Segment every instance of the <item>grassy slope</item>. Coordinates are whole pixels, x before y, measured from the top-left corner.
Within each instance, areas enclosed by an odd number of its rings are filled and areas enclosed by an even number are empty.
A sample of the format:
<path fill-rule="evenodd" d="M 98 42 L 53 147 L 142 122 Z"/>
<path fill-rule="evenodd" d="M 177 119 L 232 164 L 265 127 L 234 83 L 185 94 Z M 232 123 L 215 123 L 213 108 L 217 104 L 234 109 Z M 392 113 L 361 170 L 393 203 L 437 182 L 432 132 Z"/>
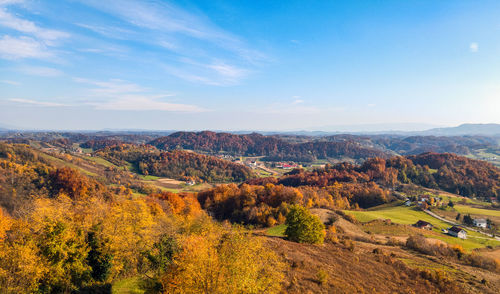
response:
<path fill-rule="evenodd" d="M 284 237 L 285 236 L 284 234 L 287 226 L 284 224 L 280 224 L 282 225 L 275 226 L 270 228 L 266 231 L 267 235 L 272 236 Z"/>
<path fill-rule="evenodd" d="M 142 294 L 145 292 L 139 288 L 139 278 L 135 277 L 131 277 L 133 278 L 123 279 L 125 280 L 116 281 L 112 286 L 112 294 Z"/>
<path fill-rule="evenodd" d="M 491 216 L 500 217 L 500 210 L 486 209 L 477 208 L 464 205 L 460 205 L 456 204 L 453 208 L 458 212 L 462 214 L 471 214 L 478 215 Z"/>
<path fill-rule="evenodd" d="M 45 153 L 41 152 L 40 151 L 39 156 L 53 163 L 54 165 L 59 166 L 69 167 L 77 170 L 87 175 L 94 176 L 98 176 L 96 173 L 89 171 L 74 164 L 55 157 Z"/>
<path fill-rule="evenodd" d="M 432 217 L 427 214 L 412 207 L 400 206 L 396 206 L 388 207 L 386 206 L 382 208 L 368 211 L 344 211 L 347 213 L 355 216 L 358 221 L 362 222 L 366 222 L 378 219 L 391 219 L 394 223 L 410 225 L 415 223 L 419 220 L 424 220 L 434 225 L 433 231 L 426 231 L 422 230 L 423 234 L 429 237 L 441 240 L 450 244 L 458 244 L 467 250 L 489 246 L 496 246 L 500 245 L 500 242 L 488 239 L 484 235 L 470 231 L 468 233 L 468 239 L 464 240 L 446 235 L 440 232 L 443 229 L 449 228 L 450 225 Z"/>

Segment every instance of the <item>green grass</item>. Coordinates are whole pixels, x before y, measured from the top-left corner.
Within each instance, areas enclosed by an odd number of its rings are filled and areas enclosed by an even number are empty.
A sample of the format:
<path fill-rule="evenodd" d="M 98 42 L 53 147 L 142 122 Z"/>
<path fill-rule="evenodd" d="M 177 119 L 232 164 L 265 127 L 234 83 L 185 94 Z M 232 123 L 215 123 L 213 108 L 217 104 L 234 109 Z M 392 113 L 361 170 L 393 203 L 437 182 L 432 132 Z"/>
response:
<path fill-rule="evenodd" d="M 146 292 L 142 290 L 141 290 L 139 286 L 140 278 L 138 277 L 134 277 L 115 282 L 112 287 L 112 294 L 142 294 Z"/>
<path fill-rule="evenodd" d="M 470 206 L 455 204 L 454 209 L 458 212 L 462 214 L 469 214 L 480 215 L 491 216 L 500 217 L 500 210 L 485 209 L 470 207 Z"/>
<path fill-rule="evenodd" d="M 433 231 L 426 231 L 422 230 L 422 232 L 426 237 L 438 239 L 450 244 L 456 244 L 461 245 L 464 249 L 469 250 L 490 246 L 494 247 L 500 245 L 500 242 L 492 239 L 485 239 L 486 236 L 476 232 L 468 231 L 468 239 L 464 240 L 443 234 L 440 229 L 448 229 L 451 225 L 432 217 L 424 212 L 411 207 L 401 206 L 396 206 L 388 207 L 387 206 L 379 209 L 367 211 L 343 211 L 346 213 L 355 216 L 358 221 L 363 222 L 368 222 L 377 219 L 391 219 L 392 222 L 400 224 L 410 225 L 415 223 L 419 220 L 423 220 L 431 223 L 434 227 Z M 400 235 L 401 231 L 395 231 L 394 235 Z M 391 234 L 390 230 L 384 232 L 384 233 Z"/>
<path fill-rule="evenodd" d="M 91 148 L 84 148 L 80 147 L 83 153 L 92 153 L 93 151 L 93 149 Z"/>
<path fill-rule="evenodd" d="M 475 199 L 470 199 L 472 198 L 453 196 L 449 196 L 449 194 L 440 194 L 439 197 L 441 197 L 445 203 L 448 203 L 450 200 L 455 204 L 459 203 L 465 200 L 465 203 L 468 204 L 474 204 L 483 206 L 487 207 L 491 206 L 491 203 L 486 202 Z"/>
<path fill-rule="evenodd" d="M 270 228 L 266 231 L 267 235 L 272 236 L 284 237 L 285 235 L 285 231 L 287 227 L 285 224 L 280 224 L 282 225 L 275 226 Z"/>
<path fill-rule="evenodd" d="M 92 161 L 98 164 L 102 165 L 106 167 L 117 167 L 114 164 L 100 157 L 92 157 L 86 156 L 85 159 Z"/>
<path fill-rule="evenodd" d="M 145 175 L 137 174 L 141 179 L 148 181 L 154 181 L 160 179 L 161 179 L 161 177 L 149 175 Z"/>
<path fill-rule="evenodd" d="M 40 156 L 47 160 L 51 161 L 56 165 L 61 165 L 72 168 L 78 170 L 87 175 L 93 176 L 97 177 L 98 175 L 95 173 L 89 171 L 78 166 L 74 164 L 63 160 L 53 156 L 49 155 L 45 153 L 39 153 Z"/>
<path fill-rule="evenodd" d="M 401 224 L 414 224 L 419 220 L 423 220 L 431 223 L 435 226 L 445 227 L 449 227 L 449 225 L 428 215 L 425 213 L 412 207 L 400 206 L 390 206 L 375 210 L 355 211 L 344 211 L 345 213 L 350 214 L 355 216 L 358 221 L 362 222 L 366 222 L 377 219 L 391 219 L 393 222 Z"/>

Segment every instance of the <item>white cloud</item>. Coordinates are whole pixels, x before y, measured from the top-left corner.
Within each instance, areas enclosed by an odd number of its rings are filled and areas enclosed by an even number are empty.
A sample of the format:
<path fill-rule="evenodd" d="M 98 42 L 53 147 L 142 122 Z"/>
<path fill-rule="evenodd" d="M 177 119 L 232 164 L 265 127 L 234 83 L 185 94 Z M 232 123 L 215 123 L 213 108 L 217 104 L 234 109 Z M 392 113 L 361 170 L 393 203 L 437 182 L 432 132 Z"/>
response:
<path fill-rule="evenodd" d="M 68 33 L 60 31 L 42 28 L 36 25 L 34 22 L 20 18 L 8 12 L 6 6 L 12 4 L 22 3 L 22 1 L 14 1 L 0 1 L 0 27 L 6 27 L 24 34 L 24 36 L 18 36 L 14 37 L 9 35 L 4 35 L 0 41 L 0 57 L 7 59 L 38 58 L 44 59 L 53 56 L 48 47 L 57 46 L 60 39 L 67 38 L 70 36 Z"/>
<path fill-rule="evenodd" d="M 213 64 L 207 65 L 207 67 L 213 70 L 218 74 L 223 77 L 230 80 L 236 80 L 247 75 L 248 71 L 244 69 L 239 68 L 235 66 L 230 65 L 223 63 L 217 63 Z"/>
<path fill-rule="evenodd" d="M 65 104 L 50 102 L 38 101 L 26 99 L 16 98 L 7 99 L 9 100 L 9 101 L 21 104 L 25 104 L 37 106 L 52 107 L 59 107 L 70 106 Z"/>
<path fill-rule="evenodd" d="M 88 89 L 91 96 L 101 101 L 86 103 L 100 110 L 137 111 L 155 110 L 160 111 L 187 112 L 201 112 L 206 110 L 200 107 L 193 105 L 161 101 L 167 97 L 175 96 L 172 94 L 146 94 L 150 90 L 133 83 L 117 79 L 112 79 L 108 81 L 97 81 L 80 78 L 74 78 L 74 81 L 91 85 L 97 87 Z"/>
<path fill-rule="evenodd" d="M 47 49 L 44 45 L 37 41 L 32 38 L 23 36 L 19 37 L 12 37 L 8 35 L 4 35 L 0 40 L 0 57 L 7 59 L 37 58 L 49 58 L 53 56 Z"/>
<path fill-rule="evenodd" d="M 114 16 L 123 21 L 134 33 L 122 34 L 113 27 L 80 24 L 80 26 L 93 30 L 104 36 L 117 39 L 123 39 L 124 37 L 150 45 L 154 45 L 170 51 L 170 54 L 176 54 L 178 58 L 174 57 L 166 68 L 168 73 L 191 82 L 220 86 L 234 84 L 247 77 L 252 71 L 248 69 L 267 59 L 265 55 L 248 47 L 245 43 L 236 36 L 216 26 L 205 16 L 191 11 L 187 11 L 165 1 L 109 0 L 105 1 L 95 0 L 87 0 L 80 2 Z"/>
<path fill-rule="evenodd" d="M 292 103 L 294 105 L 304 103 L 304 100 L 300 99 L 302 97 L 298 96 L 295 96 L 291 97 L 295 99 L 294 100 Z"/>
<path fill-rule="evenodd" d="M 0 0 L 0 6 L 4 6 L 12 4 L 19 4 L 25 2 L 22 0 Z"/>
<path fill-rule="evenodd" d="M 206 110 L 194 105 L 172 103 L 160 101 L 158 96 L 130 95 L 123 95 L 119 97 L 121 98 L 114 99 L 110 101 L 89 103 L 91 105 L 95 106 L 96 109 L 103 110 L 110 110 L 133 111 L 161 111 L 184 112 L 202 112 Z"/>
<path fill-rule="evenodd" d="M 217 86 L 226 86 L 238 84 L 241 80 L 249 75 L 251 71 L 237 66 L 228 64 L 224 62 L 219 61 L 206 64 L 194 61 L 187 58 L 180 58 L 180 63 L 175 66 L 168 65 L 164 65 L 164 69 L 170 74 L 182 79 L 195 83 Z"/>
<path fill-rule="evenodd" d="M 21 67 L 17 70 L 25 74 L 37 76 L 48 77 L 54 77 L 63 75 L 63 72 L 57 69 L 48 67 L 46 67 L 24 66 L 26 67 Z"/>
<path fill-rule="evenodd" d="M 46 45 L 52 46 L 56 44 L 55 42 L 60 39 L 69 37 L 70 35 L 65 32 L 54 30 L 41 28 L 37 26 L 34 22 L 19 18 L 11 14 L 4 8 L 0 8 L 0 26 L 7 27 L 16 30 L 20 32 L 29 34 L 42 42 Z"/>
<path fill-rule="evenodd" d="M 478 43 L 475 42 L 471 42 L 469 46 L 470 52 L 474 53 L 478 52 L 479 48 L 479 47 Z"/>
<path fill-rule="evenodd" d="M 17 86 L 22 84 L 21 83 L 16 81 L 6 80 L 0 80 L 0 82 L 6 84 L 13 85 Z"/>
<path fill-rule="evenodd" d="M 103 96 L 128 93 L 136 93 L 143 92 L 147 90 L 136 84 L 128 82 L 118 79 L 111 79 L 108 81 L 97 81 L 81 78 L 74 78 L 73 80 L 80 83 L 84 83 L 96 86 L 98 87 L 96 88 L 89 89 L 93 94 Z"/>

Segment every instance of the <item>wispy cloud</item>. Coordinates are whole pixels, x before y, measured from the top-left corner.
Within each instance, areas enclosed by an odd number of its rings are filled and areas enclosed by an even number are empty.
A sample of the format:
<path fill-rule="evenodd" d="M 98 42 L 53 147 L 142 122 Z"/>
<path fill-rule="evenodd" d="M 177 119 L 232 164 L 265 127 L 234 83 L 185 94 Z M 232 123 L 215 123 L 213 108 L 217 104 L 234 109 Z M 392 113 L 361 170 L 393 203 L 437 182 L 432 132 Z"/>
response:
<path fill-rule="evenodd" d="M 264 54 L 251 48 L 238 37 L 216 26 L 204 15 L 183 9 L 166 1 L 109 0 L 105 1 L 88 0 L 80 2 L 120 19 L 124 23 L 119 27 L 84 23 L 78 25 L 98 33 L 103 36 L 120 40 L 125 38 L 154 46 L 159 49 L 167 50 L 172 54 L 165 68 L 168 73 L 179 78 L 196 83 L 221 86 L 236 84 L 255 71 L 250 69 L 268 58 Z"/>
<path fill-rule="evenodd" d="M 68 33 L 60 31 L 42 28 L 38 26 L 33 22 L 15 16 L 7 11 L 5 7 L 0 7 L 0 25 L 20 32 L 29 34 L 42 42 L 47 45 L 55 45 L 55 42 L 60 39 L 69 37 Z"/>
<path fill-rule="evenodd" d="M 479 47 L 478 43 L 474 42 L 472 42 L 471 44 L 470 42 L 469 48 L 470 52 L 475 53 L 479 51 Z"/>
<path fill-rule="evenodd" d="M 6 59 L 13 59 L 11 60 L 26 58 L 49 58 L 53 56 L 53 54 L 47 50 L 46 46 L 45 46 L 36 40 L 32 38 L 23 36 L 19 37 L 13 37 L 8 35 L 4 35 L 0 40 L 0 57 Z"/>
<path fill-rule="evenodd" d="M 19 71 L 25 74 L 44 77 L 54 77 L 63 75 L 63 72 L 57 69 L 48 67 L 25 66 L 18 68 L 18 72 Z"/>
<path fill-rule="evenodd" d="M 8 28 L 24 35 L 19 36 L 5 35 L 0 39 L 0 57 L 6 59 L 39 58 L 45 59 L 53 56 L 50 50 L 50 47 L 57 46 L 59 40 L 70 36 L 68 33 L 55 30 L 42 28 L 38 26 L 33 22 L 14 15 L 7 10 L 7 5 L 22 3 L 22 1 L 4 1 L 6 0 L 0 2 L 0 27 Z"/>
<path fill-rule="evenodd" d="M 96 109 L 103 110 L 110 110 L 133 111 L 161 111 L 184 112 L 202 112 L 207 110 L 194 105 L 164 102 L 158 100 L 163 96 L 131 95 L 123 95 L 118 99 L 114 99 L 110 101 L 104 102 L 97 102 L 89 103 L 89 105 L 93 105 Z"/>
<path fill-rule="evenodd" d="M 164 69 L 170 74 L 190 82 L 210 85 L 219 86 L 227 86 L 237 84 L 244 78 L 248 76 L 251 72 L 250 70 L 233 65 L 231 65 L 221 61 L 205 64 L 186 58 L 182 58 L 180 63 L 175 66 L 169 65 L 164 65 Z"/>
<path fill-rule="evenodd" d="M 94 95 L 106 96 L 119 94 L 130 93 L 137 93 L 147 91 L 144 88 L 136 84 L 128 82 L 118 79 L 111 79 L 108 81 L 96 81 L 83 78 L 73 78 L 74 82 L 83 83 L 95 86 L 97 87 L 89 89 Z"/>
<path fill-rule="evenodd" d="M 304 103 L 304 99 L 303 101 L 300 96 L 293 96 L 292 98 L 294 99 L 292 103 L 294 105 Z"/>
<path fill-rule="evenodd" d="M 69 105 L 58 103 L 42 101 L 38 101 L 34 100 L 17 98 L 12 98 L 7 100 L 9 101 L 21 104 L 25 104 L 34 106 L 53 107 L 60 107 L 69 106 Z"/>
<path fill-rule="evenodd" d="M 12 85 L 16 86 L 21 85 L 21 83 L 16 81 L 8 80 L 0 80 L 1 83 Z"/>
<path fill-rule="evenodd" d="M 184 112 L 202 112 L 207 110 L 195 105 L 167 102 L 169 101 L 162 101 L 166 98 L 174 96 L 173 94 L 148 94 L 149 90 L 133 83 L 117 79 L 112 79 L 108 81 L 97 81 L 80 78 L 74 78 L 76 82 L 88 84 L 95 87 L 88 89 L 90 95 L 99 101 L 85 103 L 100 110 L 135 111 L 161 111 Z"/>

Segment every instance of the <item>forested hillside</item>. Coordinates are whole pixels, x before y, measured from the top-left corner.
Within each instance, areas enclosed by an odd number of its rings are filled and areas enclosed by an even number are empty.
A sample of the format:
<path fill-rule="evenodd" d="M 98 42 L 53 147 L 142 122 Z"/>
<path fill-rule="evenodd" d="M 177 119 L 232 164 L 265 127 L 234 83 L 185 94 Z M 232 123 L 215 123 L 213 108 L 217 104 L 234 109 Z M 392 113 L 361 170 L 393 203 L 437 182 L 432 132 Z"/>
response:
<path fill-rule="evenodd" d="M 454 188 L 469 181 L 477 193 L 498 189 L 498 170 L 491 165 L 450 154 L 423 154 L 417 156 L 369 159 L 360 165 L 344 163 L 308 171 L 296 169 L 281 177 L 254 177 L 247 167 L 213 157 L 186 151 L 165 152 L 148 145 L 118 144 L 94 152 L 92 156 L 62 153 L 49 154 L 28 145 L 0 143 L 0 289 L 7 293 L 105 293 L 120 288 L 121 281 L 134 281 L 133 289 L 139 293 L 277 293 L 301 293 L 310 288 L 318 292 L 336 289 L 367 291 L 418 287 L 433 292 L 460 292 L 469 287 L 489 291 L 492 286 L 469 274 L 465 274 L 467 283 L 443 275 L 439 272 L 406 265 L 402 260 L 423 261 L 410 250 L 430 250 L 424 243 L 406 245 L 390 240 L 384 243 L 368 237 L 354 239 L 357 221 L 342 211 L 364 212 L 363 208 L 398 204 L 391 189 L 403 183 L 426 184 L 425 180 L 445 187 L 445 175 Z M 316 221 L 318 245 L 301 244 L 266 236 L 263 230 L 287 227 L 293 211 L 317 211 L 325 215 L 321 223 L 317 216 L 309 216 L 308 220 Z M 175 193 L 141 187 L 142 179 L 134 173 L 233 181 L 197 193 L 187 192 Z M 495 275 L 498 263 L 493 259 L 466 253 L 459 248 L 439 246 L 430 249 L 446 253 L 446 262 L 465 264 L 474 267 L 474 272 L 481 268 L 480 277 Z M 368 282 L 375 273 L 381 278 L 398 280 L 383 286 L 371 282 L 353 287 L 344 282 L 353 280 L 337 269 L 352 261 L 356 261 L 355 272 Z M 372 247 L 382 245 L 393 253 L 389 256 Z M 48 144 L 59 144 L 64 151 L 67 145 L 63 139 Z M 314 264 L 314 273 L 301 265 Z M 383 267 L 383 274 L 374 270 Z M 217 283 L 203 283 L 215 279 Z M 435 263 L 442 267 L 442 260 Z"/>
<path fill-rule="evenodd" d="M 257 184 L 269 182 L 270 183 L 296 187 L 306 185 L 310 186 L 323 187 L 331 186 L 338 182 L 357 183 L 375 182 L 391 188 L 398 183 L 411 183 L 431 188 L 436 188 L 468 197 L 488 198 L 493 197 L 500 199 L 500 170 L 491 164 L 483 161 L 474 160 L 452 154 L 423 153 L 419 155 L 406 157 L 398 156 L 387 159 L 377 158 L 367 160 L 361 165 L 355 165 L 348 163 L 343 163 L 332 165 L 328 165 L 324 168 L 311 171 L 295 170 L 277 179 L 273 178 L 251 180 L 247 183 Z"/>
<path fill-rule="evenodd" d="M 211 156 L 203 155 L 191 152 L 177 150 L 167 152 L 158 150 L 154 147 L 145 145 L 139 145 L 121 144 L 102 149 L 96 152 L 96 155 L 105 158 L 118 165 L 125 166 L 130 163 L 140 174 L 166 177 L 185 180 L 192 179 L 199 181 L 220 182 L 239 182 L 244 181 L 252 177 L 252 172 L 248 167 Z"/>
<path fill-rule="evenodd" d="M 349 157 L 355 159 L 360 159 L 379 156 L 380 157 L 387 157 L 386 153 L 376 149 L 364 147 L 352 141 L 342 142 L 318 142 L 314 141 L 302 143 L 290 143 L 276 137 L 270 136 L 265 136 L 255 133 L 247 135 L 237 135 L 226 133 L 218 133 L 207 131 L 197 133 L 189 132 L 178 132 L 171 135 L 153 140 L 150 144 L 161 149 L 170 150 L 181 148 L 186 149 L 213 153 L 222 152 L 227 152 L 235 155 L 256 156 L 265 156 L 269 161 L 289 160 L 305 162 L 309 162 L 317 159 Z"/>

